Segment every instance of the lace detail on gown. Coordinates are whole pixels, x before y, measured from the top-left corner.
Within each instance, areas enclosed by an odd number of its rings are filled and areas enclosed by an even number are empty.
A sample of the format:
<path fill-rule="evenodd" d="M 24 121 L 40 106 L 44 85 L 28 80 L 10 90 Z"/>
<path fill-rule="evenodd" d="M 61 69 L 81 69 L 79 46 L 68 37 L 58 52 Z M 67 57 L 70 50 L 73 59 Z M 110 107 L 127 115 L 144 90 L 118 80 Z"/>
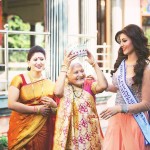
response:
<path fill-rule="evenodd" d="M 126 78 L 126 82 L 128 86 L 132 92 L 134 96 L 137 100 L 139 103 L 141 100 L 141 86 L 133 85 L 132 86 L 133 82 L 132 78 Z M 125 104 L 125 102 L 119 90 L 119 88 L 117 91 L 115 103 L 116 105 Z M 112 80 L 114 87 L 115 85 L 118 89 L 117 76 L 117 71 L 113 76 Z"/>

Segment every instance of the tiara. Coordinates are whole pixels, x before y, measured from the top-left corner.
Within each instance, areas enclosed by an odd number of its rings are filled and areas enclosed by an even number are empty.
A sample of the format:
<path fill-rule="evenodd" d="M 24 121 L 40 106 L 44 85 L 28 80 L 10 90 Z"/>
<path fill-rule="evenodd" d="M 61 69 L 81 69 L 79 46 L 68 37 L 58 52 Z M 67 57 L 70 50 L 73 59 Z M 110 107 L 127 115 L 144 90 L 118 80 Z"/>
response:
<path fill-rule="evenodd" d="M 71 50 L 71 54 L 76 54 L 79 56 L 77 57 L 82 57 L 87 56 L 87 45 L 85 44 L 81 44 L 73 46 L 72 46 L 68 48 L 69 53 Z"/>

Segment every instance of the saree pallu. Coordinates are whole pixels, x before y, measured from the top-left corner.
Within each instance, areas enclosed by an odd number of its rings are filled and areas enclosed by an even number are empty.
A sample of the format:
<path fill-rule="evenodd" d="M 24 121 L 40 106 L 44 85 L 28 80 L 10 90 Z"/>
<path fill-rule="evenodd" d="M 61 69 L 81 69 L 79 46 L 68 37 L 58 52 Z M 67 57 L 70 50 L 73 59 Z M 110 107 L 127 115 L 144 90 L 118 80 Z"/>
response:
<path fill-rule="evenodd" d="M 41 115 L 20 113 L 13 111 L 10 117 L 9 129 L 8 134 L 8 149 L 11 150 L 51 150 L 50 146 L 52 146 L 53 131 L 54 121 L 55 116 L 49 115 L 51 116 L 44 117 Z M 19 102 L 29 106 L 32 106 L 41 105 L 40 100 L 41 96 L 48 96 L 52 98 L 53 98 L 53 91 L 54 87 L 53 83 L 49 80 L 48 79 L 42 80 L 39 81 L 31 84 L 25 84 L 24 82 L 20 82 L 25 79 L 20 79 L 20 76 L 16 76 L 11 83 L 11 85 L 16 87 L 20 89 L 20 93 Z M 44 88 L 43 93 L 41 92 L 41 88 Z"/>
<path fill-rule="evenodd" d="M 64 89 L 64 97 L 60 99 L 60 102 L 57 111 L 56 121 L 55 128 L 54 139 L 54 143 L 53 150 L 100 150 L 103 140 L 103 136 L 102 131 L 100 125 L 99 118 L 97 113 L 94 95 L 92 93 L 92 87 L 93 89 L 96 87 L 92 86 L 95 84 L 88 84 L 86 80 L 84 86 L 84 88 L 82 94 L 79 98 L 75 97 L 74 96 L 73 91 L 71 86 L 67 84 Z"/>
<path fill-rule="evenodd" d="M 115 115 L 109 119 L 108 127 L 106 133 L 104 140 L 104 145 L 103 150 L 150 150 L 150 146 L 147 146 L 144 144 L 145 142 L 143 134 L 140 128 L 137 123 L 132 114 L 126 114 L 120 113 L 116 115 Z"/>

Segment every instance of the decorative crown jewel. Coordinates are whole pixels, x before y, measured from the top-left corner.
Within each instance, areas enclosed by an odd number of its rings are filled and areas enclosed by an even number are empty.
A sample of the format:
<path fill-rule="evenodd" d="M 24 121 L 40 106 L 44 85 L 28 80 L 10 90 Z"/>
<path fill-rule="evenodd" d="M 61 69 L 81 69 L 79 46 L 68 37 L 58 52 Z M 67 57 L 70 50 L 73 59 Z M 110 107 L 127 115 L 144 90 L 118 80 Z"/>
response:
<path fill-rule="evenodd" d="M 81 44 L 70 47 L 68 49 L 69 52 L 72 51 L 72 54 L 76 54 L 79 56 L 77 57 L 82 57 L 87 56 L 87 48 L 85 47 L 87 47 L 85 43 L 83 44 Z"/>

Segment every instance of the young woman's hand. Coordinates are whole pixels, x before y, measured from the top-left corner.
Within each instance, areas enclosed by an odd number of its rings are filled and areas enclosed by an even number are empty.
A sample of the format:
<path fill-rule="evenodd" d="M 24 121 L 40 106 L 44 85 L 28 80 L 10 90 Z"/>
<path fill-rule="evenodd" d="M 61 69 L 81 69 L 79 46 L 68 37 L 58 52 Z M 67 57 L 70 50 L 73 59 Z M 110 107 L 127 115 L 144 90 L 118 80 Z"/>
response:
<path fill-rule="evenodd" d="M 57 104 L 52 98 L 45 96 L 41 98 L 41 103 L 48 107 L 51 107 L 56 108 L 57 106 Z"/>
<path fill-rule="evenodd" d="M 39 115 L 46 116 L 48 116 L 51 110 L 51 108 L 46 106 L 47 105 L 37 105 L 39 106 L 35 106 L 35 113 Z"/>
<path fill-rule="evenodd" d="M 114 115 L 116 115 L 116 114 L 121 112 L 121 106 L 113 106 L 115 107 L 111 107 L 107 108 L 100 113 L 100 117 L 103 119 L 105 119 L 105 120 L 110 118 Z"/>

